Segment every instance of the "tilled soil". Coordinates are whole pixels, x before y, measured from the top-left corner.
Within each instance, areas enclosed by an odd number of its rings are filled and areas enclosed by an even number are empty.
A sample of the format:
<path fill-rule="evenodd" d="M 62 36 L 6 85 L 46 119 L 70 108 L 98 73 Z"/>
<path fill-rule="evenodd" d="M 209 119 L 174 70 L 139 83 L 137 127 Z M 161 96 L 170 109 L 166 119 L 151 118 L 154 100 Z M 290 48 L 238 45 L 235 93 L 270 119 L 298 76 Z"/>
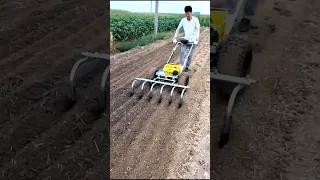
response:
<path fill-rule="evenodd" d="M 91 179 L 106 179 L 107 172 L 99 169 L 103 160 L 108 161 L 104 158 L 107 151 L 107 131 L 106 126 L 107 118 L 98 116 L 94 111 L 96 104 L 94 95 L 98 93 L 102 73 L 105 67 L 106 62 L 87 63 L 80 68 L 77 77 L 77 103 L 69 108 L 63 98 L 65 93 L 65 84 L 74 63 L 81 58 L 79 54 L 83 51 L 96 52 L 107 52 L 107 44 L 109 38 L 107 13 L 108 5 L 100 0 L 87 1 L 79 0 L 64 1 L 60 0 L 12 1 L 3 0 L 0 4 L 0 107 L 0 179 Z M 79 78 L 86 75 L 83 70 L 95 72 L 84 78 Z"/>
<path fill-rule="evenodd" d="M 294 0 L 261 0 L 258 5 L 257 14 L 253 22 L 254 26 L 250 34 L 254 47 L 254 59 L 252 69 L 252 77 L 259 82 L 249 87 L 244 95 L 240 98 L 234 113 L 233 127 L 231 141 L 223 149 L 213 148 L 211 152 L 211 178 L 219 180 L 247 180 L 252 179 L 285 180 L 320 179 L 320 139 L 319 106 L 318 102 L 319 96 L 319 65 L 320 49 L 319 44 L 320 2 L 313 0 L 300 1 Z M 211 123 L 211 131 L 218 132 L 221 125 L 221 121 L 226 110 L 226 102 L 218 98 L 212 105 L 214 109 L 210 111 L 213 116 Z M 216 143 L 216 135 L 212 140 Z"/>
<path fill-rule="evenodd" d="M 111 143 L 110 156 L 111 166 L 110 171 L 112 179 L 132 178 L 136 179 L 147 178 L 152 178 L 163 179 L 168 177 L 181 178 L 185 177 L 202 178 L 208 177 L 209 173 L 209 161 L 208 161 L 209 148 L 204 149 L 199 146 L 209 146 L 209 97 L 209 29 L 205 29 L 200 36 L 200 40 L 192 60 L 190 83 L 191 89 L 187 91 L 184 97 L 184 103 L 182 107 L 178 108 L 179 95 L 175 94 L 173 103 L 168 105 L 169 89 L 164 90 L 163 101 L 158 105 L 158 101 L 160 90 L 160 86 L 155 86 L 154 95 L 149 103 L 146 98 L 148 88 L 140 100 L 137 95 L 130 97 L 128 94 L 131 88 L 131 84 L 136 77 L 148 78 L 153 75 L 150 71 L 151 67 L 161 68 L 167 60 L 174 46 L 170 40 L 163 40 L 151 45 L 127 52 L 115 55 L 111 57 L 111 79 L 110 83 L 111 91 L 111 110 L 110 129 Z M 192 163 L 204 169 L 201 173 L 195 171 L 198 169 L 192 169 Z M 178 49 L 173 59 L 177 61 L 180 53 Z M 141 84 L 134 89 L 139 93 Z M 201 153 L 207 155 L 205 159 L 200 155 Z"/>

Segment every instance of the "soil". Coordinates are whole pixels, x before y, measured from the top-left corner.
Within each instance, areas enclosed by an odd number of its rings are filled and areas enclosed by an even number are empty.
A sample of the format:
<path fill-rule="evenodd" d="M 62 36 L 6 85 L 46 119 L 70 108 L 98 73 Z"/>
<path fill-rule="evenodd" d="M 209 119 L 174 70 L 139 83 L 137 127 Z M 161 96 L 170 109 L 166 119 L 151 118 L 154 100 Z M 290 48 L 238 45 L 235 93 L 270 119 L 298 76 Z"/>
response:
<path fill-rule="evenodd" d="M 164 40 L 148 46 L 112 56 L 111 63 L 111 95 L 110 108 L 111 112 L 110 127 L 111 136 L 110 169 L 111 178 L 209 178 L 209 166 L 212 179 L 283 179 L 320 179 L 320 157 L 319 114 L 320 106 L 317 101 L 319 97 L 320 81 L 319 57 L 320 27 L 320 2 L 313 0 L 300 1 L 292 0 L 260 0 L 257 12 L 250 35 L 254 45 L 254 58 L 251 76 L 259 82 L 249 87 L 238 103 L 235 109 L 231 141 L 222 149 L 214 148 L 218 135 L 209 137 L 209 130 L 213 134 L 219 132 L 227 102 L 219 98 L 209 105 L 209 30 L 203 31 L 191 65 L 190 90 L 185 94 L 184 103 L 181 108 L 177 108 L 179 94 L 175 95 L 173 104 L 168 105 L 168 89 L 165 89 L 164 100 L 158 105 L 159 87 L 155 89 L 153 99 L 149 103 L 144 97 L 140 99 L 135 95 L 129 98 L 128 93 L 134 77 L 151 77 L 150 67 L 162 67 L 173 47 L 170 40 Z M 64 100 L 66 82 L 73 64 L 81 58 L 80 51 L 108 53 L 109 39 L 107 11 L 107 4 L 99 0 L 92 1 L 76 0 L 67 1 L 59 0 L 15 2 L 4 0 L 0 4 L 0 140 L 0 179 L 60 179 L 107 179 L 109 175 L 108 131 L 108 115 L 100 116 L 94 111 L 102 73 L 105 68 L 105 62 L 90 63 L 83 65 L 77 74 L 77 103 L 69 107 Z M 212 117 L 210 122 L 209 111 Z"/>
<path fill-rule="evenodd" d="M 256 84 L 250 86 L 239 100 L 233 114 L 233 122 L 231 140 L 223 149 L 211 148 L 211 178 L 219 180 L 247 180 L 251 179 L 276 180 L 320 179 L 320 135 L 319 110 L 320 106 L 318 102 L 320 86 L 319 78 L 320 72 L 319 65 L 320 49 L 319 44 L 320 2 L 313 0 L 300 1 L 292 0 L 261 0 L 258 5 L 257 13 L 253 21 L 252 30 L 249 34 L 253 43 L 254 53 L 251 77 L 257 80 Z M 211 133 L 211 146 L 216 147 L 218 134 L 227 105 L 227 101 L 217 97 L 215 102 L 211 104 Z M 210 95 L 216 98 L 216 93 Z"/>
<path fill-rule="evenodd" d="M 173 103 L 169 105 L 170 88 L 164 90 L 162 103 L 158 104 L 158 99 L 160 95 L 160 86 L 155 86 L 153 97 L 150 102 L 146 99 L 147 89 L 143 92 L 144 96 L 139 100 L 138 95 L 128 96 L 134 78 L 138 77 L 145 78 L 152 77 L 153 73 L 150 69 L 155 68 L 161 68 L 168 59 L 173 48 L 172 40 L 162 40 L 148 46 L 143 47 L 123 53 L 111 56 L 111 75 L 110 79 L 111 95 L 111 117 L 110 121 L 111 135 L 110 159 L 111 163 L 111 167 L 110 171 L 112 179 L 134 178 L 135 179 L 150 178 L 163 179 L 169 177 L 179 178 L 187 176 L 197 178 L 204 178 L 209 176 L 209 132 L 210 123 L 209 106 L 209 59 L 210 52 L 209 45 L 209 29 L 205 29 L 200 36 L 200 40 L 192 60 L 189 84 L 191 88 L 185 95 L 182 107 L 178 109 L 179 94 L 173 95 Z M 179 48 L 173 57 L 173 62 L 178 61 L 180 51 Z M 204 169 L 199 173 L 195 167 L 200 167 Z M 136 93 L 139 93 L 139 85 L 135 88 Z M 204 151 L 202 147 L 206 148 Z"/>
<path fill-rule="evenodd" d="M 77 101 L 75 105 L 68 107 L 64 97 L 66 93 L 64 89 L 73 64 L 83 56 L 79 55 L 82 51 L 107 53 L 109 35 L 108 31 L 107 4 L 99 0 L 88 1 L 80 0 L 65 1 L 61 0 L 13 1 L 3 0 L 0 4 L 0 107 L 0 179 L 20 180 L 25 179 L 100 179 L 106 179 L 108 172 L 99 170 L 103 162 L 109 161 L 106 157 L 108 144 L 106 123 L 109 118 L 102 116 L 93 111 L 96 105 L 96 95 L 99 91 L 99 85 L 106 62 L 100 62 L 84 64 L 76 75 Z"/>

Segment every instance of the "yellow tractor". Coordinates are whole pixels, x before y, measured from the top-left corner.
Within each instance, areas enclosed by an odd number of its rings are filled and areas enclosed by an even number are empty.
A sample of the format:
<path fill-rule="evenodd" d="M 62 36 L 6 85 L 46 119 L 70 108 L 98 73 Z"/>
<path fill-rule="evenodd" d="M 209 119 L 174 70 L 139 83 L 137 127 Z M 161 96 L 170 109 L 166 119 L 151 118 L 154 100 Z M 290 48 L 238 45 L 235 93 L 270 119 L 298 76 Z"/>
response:
<path fill-rule="evenodd" d="M 230 134 L 233 107 L 236 97 L 242 93 L 245 87 L 255 82 L 255 80 L 249 78 L 252 60 L 252 45 L 248 37 L 244 32 L 247 32 L 250 28 L 250 20 L 245 17 L 248 6 L 252 6 L 251 2 L 244 0 L 217 0 L 211 2 L 211 10 L 210 14 L 211 22 L 210 40 L 211 46 L 210 50 L 211 72 L 210 76 L 211 80 L 211 89 L 213 96 L 219 96 L 228 97 L 229 100 L 227 110 L 219 138 L 219 145 L 221 149 L 228 141 Z"/>

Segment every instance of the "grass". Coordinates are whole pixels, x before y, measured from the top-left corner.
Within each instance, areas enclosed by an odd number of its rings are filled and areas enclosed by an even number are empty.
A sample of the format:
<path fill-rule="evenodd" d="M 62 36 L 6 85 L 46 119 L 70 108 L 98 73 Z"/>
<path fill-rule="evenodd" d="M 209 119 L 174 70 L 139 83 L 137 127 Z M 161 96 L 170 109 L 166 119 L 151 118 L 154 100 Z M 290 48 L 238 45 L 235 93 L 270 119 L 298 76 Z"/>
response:
<path fill-rule="evenodd" d="M 116 47 L 118 51 L 122 52 L 127 51 L 134 48 L 147 45 L 157 41 L 158 40 L 166 39 L 170 37 L 173 37 L 173 33 L 171 32 L 161 32 L 163 33 L 159 33 L 156 35 L 150 35 L 144 36 L 140 38 L 132 40 L 116 43 Z"/>

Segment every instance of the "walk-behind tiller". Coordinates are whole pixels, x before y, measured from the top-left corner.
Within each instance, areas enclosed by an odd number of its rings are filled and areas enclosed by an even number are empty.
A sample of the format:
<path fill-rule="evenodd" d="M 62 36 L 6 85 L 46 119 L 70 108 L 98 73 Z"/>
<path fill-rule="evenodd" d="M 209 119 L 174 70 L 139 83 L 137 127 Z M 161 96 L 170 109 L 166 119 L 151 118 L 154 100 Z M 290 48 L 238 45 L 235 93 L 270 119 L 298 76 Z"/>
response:
<path fill-rule="evenodd" d="M 250 73 L 253 56 L 252 45 L 248 35 L 243 34 L 244 32 L 248 32 L 250 28 L 250 20 L 246 17 L 249 13 L 248 9 L 254 10 L 254 4 L 252 0 L 239 0 L 231 2 L 232 1 L 217 0 L 211 3 L 211 10 L 210 14 L 211 20 L 211 26 L 212 28 L 210 32 L 211 50 L 210 54 L 211 64 L 211 73 L 210 77 L 211 81 L 211 91 L 223 96 L 227 95 L 229 98 L 226 115 L 221 130 L 219 140 L 219 146 L 222 147 L 228 142 L 231 128 L 232 116 L 232 112 L 234 105 L 237 96 L 244 92 L 244 88 L 256 82 L 256 81 L 250 78 Z"/>
<path fill-rule="evenodd" d="M 150 101 L 152 99 L 152 95 L 153 89 L 155 85 L 161 85 L 160 96 L 157 102 L 161 103 L 162 99 L 163 90 L 165 86 L 171 87 L 170 97 L 169 104 L 171 104 L 173 100 L 173 93 L 176 87 L 181 94 L 179 104 L 179 109 L 182 105 L 184 93 L 191 87 L 188 86 L 189 82 L 189 73 L 185 71 L 187 61 L 190 54 L 191 50 L 198 42 L 192 42 L 184 38 L 180 38 L 180 39 L 175 45 L 168 60 L 162 69 L 159 70 L 157 69 L 153 71 L 153 76 L 151 79 L 139 78 L 135 78 L 132 84 L 132 90 L 130 96 L 134 95 L 134 84 L 138 81 L 143 81 L 140 92 L 139 97 L 142 98 L 143 94 L 143 90 L 146 83 L 150 83 L 151 86 L 146 98 Z M 172 59 L 173 55 L 178 47 L 183 44 L 189 46 L 189 50 L 187 54 L 183 65 L 179 64 L 170 63 Z"/>

